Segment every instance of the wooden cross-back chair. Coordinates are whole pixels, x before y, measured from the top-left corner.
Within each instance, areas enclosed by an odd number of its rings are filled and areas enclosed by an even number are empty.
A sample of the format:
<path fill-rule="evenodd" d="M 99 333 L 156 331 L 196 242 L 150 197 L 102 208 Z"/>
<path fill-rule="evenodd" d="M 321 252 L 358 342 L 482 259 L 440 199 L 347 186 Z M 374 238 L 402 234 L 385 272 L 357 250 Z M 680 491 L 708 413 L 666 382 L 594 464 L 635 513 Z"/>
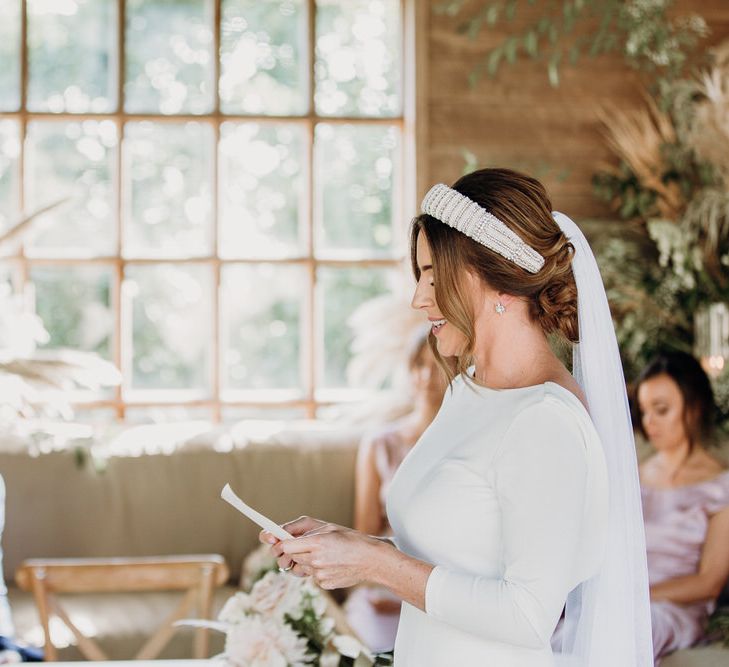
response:
<path fill-rule="evenodd" d="M 213 591 L 228 580 L 228 569 L 222 556 L 213 554 L 202 555 L 129 558 L 33 559 L 24 561 L 16 572 L 16 581 L 20 589 L 33 592 L 45 638 L 45 656 L 48 661 L 57 661 L 57 651 L 52 642 L 49 622 L 51 615 L 56 615 L 72 632 L 84 657 L 98 662 L 109 659 L 94 640 L 84 635 L 73 622 L 60 603 L 57 594 L 68 593 L 168 591 L 186 591 L 180 603 L 139 651 L 134 659 L 146 660 L 155 659 L 168 643 L 175 631 L 174 622 L 193 615 L 193 610 L 197 609 L 196 619 L 210 619 Z M 194 658 L 207 658 L 209 637 L 207 628 L 195 628 Z"/>

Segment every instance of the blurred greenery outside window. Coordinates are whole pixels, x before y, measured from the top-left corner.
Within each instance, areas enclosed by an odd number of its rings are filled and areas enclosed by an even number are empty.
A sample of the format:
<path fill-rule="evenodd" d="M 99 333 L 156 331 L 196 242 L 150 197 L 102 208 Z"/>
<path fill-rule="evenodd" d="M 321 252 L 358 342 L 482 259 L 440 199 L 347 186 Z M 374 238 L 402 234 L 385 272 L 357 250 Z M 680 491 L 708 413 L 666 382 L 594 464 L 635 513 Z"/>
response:
<path fill-rule="evenodd" d="M 403 41 L 406 0 L 25 0 L 2 0 L 0 14 L 0 231 L 20 216 L 63 196 L 69 200 L 41 217 L 17 253 L 0 257 L 0 279 L 31 295 L 50 335 L 47 347 L 91 350 L 120 366 L 125 381 L 119 389 L 80 397 L 79 410 L 142 420 L 150 410 L 223 419 L 242 415 L 314 417 L 321 406 L 358 397 L 360 388 L 348 385 L 346 374 L 351 336 L 347 318 L 360 303 L 391 289 L 406 249 L 403 199 Z"/>

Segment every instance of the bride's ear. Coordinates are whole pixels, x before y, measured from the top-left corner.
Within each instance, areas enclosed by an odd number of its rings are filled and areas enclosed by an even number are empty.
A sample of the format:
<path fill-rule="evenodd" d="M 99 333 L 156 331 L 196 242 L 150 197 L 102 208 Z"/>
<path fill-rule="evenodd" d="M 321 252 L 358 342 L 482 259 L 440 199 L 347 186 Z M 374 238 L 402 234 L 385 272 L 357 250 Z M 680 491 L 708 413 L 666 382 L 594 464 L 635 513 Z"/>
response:
<path fill-rule="evenodd" d="M 474 305 L 485 300 L 488 296 L 489 289 L 487 285 L 473 272 L 467 269 L 464 269 L 461 275 L 460 284 L 468 293 L 471 297 Z"/>

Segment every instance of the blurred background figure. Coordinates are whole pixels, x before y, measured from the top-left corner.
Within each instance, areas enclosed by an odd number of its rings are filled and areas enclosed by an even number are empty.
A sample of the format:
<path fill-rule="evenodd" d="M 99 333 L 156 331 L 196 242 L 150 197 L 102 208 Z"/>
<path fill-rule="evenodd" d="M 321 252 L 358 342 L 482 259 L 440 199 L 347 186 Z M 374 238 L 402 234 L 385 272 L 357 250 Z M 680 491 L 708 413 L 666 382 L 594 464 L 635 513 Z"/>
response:
<path fill-rule="evenodd" d="M 677 649 L 689 647 L 702 638 L 707 620 L 729 575 L 729 472 L 725 464 L 706 448 L 713 444 L 716 407 L 709 379 L 697 360 L 688 353 L 672 352 L 658 355 L 642 372 L 636 384 L 637 427 L 656 451 L 639 467 L 646 534 L 655 660 L 658 666 L 661 657 Z"/>
<path fill-rule="evenodd" d="M 0 544 L 0 637 L 13 637 L 15 633 L 10 613 L 10 609 L 7 596 L 7 589 L 3 580 L 2 573 L 2 548 Z M 5 484 L 2 475 L 0 475 L 0 535 L 2 535 L 4 525 L 5 509 Z"/>
<path fill-rule="evenodd" d="M 432 421 L 439 409 L 447 385 L 444 373 L 440 370 L 428 343 L 429 328 L 418 333 L 411 344 L 408 359 L 413 398 L 411 411 L 399 419 L 364 437 L 359 447 L 355 481 L 355 529 L 373 535 L 391 535 L 385 512 L 385 500 L 388 487 L 399 465 Z M 344 605 L 349 623 L 362 640 L 372 651 L 383 652 L 393 649 L 400 611 L 400 600 L 383 588 L 364 586 L 353 589 Z"/>

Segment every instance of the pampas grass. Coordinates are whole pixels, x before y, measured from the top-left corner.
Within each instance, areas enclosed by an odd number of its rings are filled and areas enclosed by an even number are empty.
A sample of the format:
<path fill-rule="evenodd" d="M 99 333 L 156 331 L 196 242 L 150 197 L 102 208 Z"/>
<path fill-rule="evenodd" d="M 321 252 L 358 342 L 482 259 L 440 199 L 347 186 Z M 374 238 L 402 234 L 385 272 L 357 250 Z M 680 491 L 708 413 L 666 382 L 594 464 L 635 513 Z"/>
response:
<path fill-rule="evenodd" d="M 49 212 L 54 209 L 69 201 L 70 197 L 63 197 L 51 203 L 35 210 L 28 214 L 23 215 L 6 230 L 0 233 L 0 250 L 19 242 L 29 232 L 39 216 Z"/>
<path fill-rule="evenodd" d="M 598 111 L 598 116 L 603 124 L 607 143 L 617 157 L 628 165 L 640 183 L 642 187 L 656 193 L 657 198 L 656 205 L 661 216 L 665 219 L 676 221 L 686 205 L 678 184 L 672 181 L 664 182 L 663 176 L 670 168 L 663 149 L 665 145 L 670 145 L 676 143 L 676 132 L 670 116 L 659 109 L 653 99 L 645 95 L 646 107 L 640 109 L 625 111 L 615 108 L 603 108 Z M 605 172 L 620 176 L 619 169 L 613 165 L 601 165 Z"/>
<path fill-rule="evenodd" d="M 700 159 L 711 164 L 721 179 L 724 189 L 729 191 L 729 40 L 718 47 L 714 52 L 714 66 L 700 76 L 696 91 L 701 100 L 696 104 L 693 120 L 689 132 L 688 139 Z"/>
<path fill-rule="evenodd" d="M 645 106 L 637 110 L 604 109 L 599 112 L 609 147 L 634 176 L 642 189 L 655 193 L 657 217 L 694 231 L 709 271 L 721 282 L 723 271 L 717 252 L 722 240 L 729 237 L 729 40 L 713 51 L 713 66 L 694 79 L 682 82 L 683 104 L 687 108 L 675 109 L 675 118 L 660 109 L 653 99 L 645 95 Z M 620 179 L 626 175 L 613 165 L 603 165 L 603 171 Z M 679 153 L 684 162 L 674 160 Z M 688 121 L 682 118 L 688 109 Z"/>
<path fill-rule="evenodd" d="M 423 314 L 411 307 L 412 292 L 409 288 L 415 284 L 403 269 L 398 290 L 373 298 L 360 305 L 349 318 L 348 324 L 353 333 L 351 348 L 352 356 L 347 368 L 347 380 L 354 386 L 361 386 L 371 389 L 380 389 L 390 382 L 394 388 L 402 390 L 408 383 L 409 370 L 407 366 L 408 355 L 416 337 L 427 330 L 427 323 Z"/>

